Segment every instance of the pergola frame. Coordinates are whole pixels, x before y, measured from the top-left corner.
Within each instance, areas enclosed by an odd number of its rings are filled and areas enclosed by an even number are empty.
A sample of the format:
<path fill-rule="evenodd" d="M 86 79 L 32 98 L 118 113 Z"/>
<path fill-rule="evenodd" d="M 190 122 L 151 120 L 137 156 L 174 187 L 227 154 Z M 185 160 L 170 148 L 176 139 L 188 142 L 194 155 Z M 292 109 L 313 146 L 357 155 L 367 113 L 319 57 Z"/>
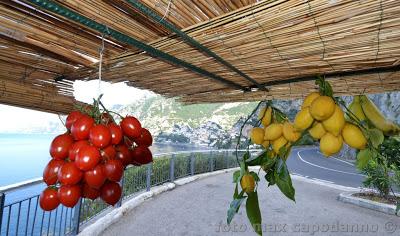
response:
<path fill-rule="evenodd" d="M 400 47 L 397 42 L 400 38 L 400 2 L 395 0 L 363 1 L 287 0 L 263 1 L 247 0 L 225 1 L 195 1 L 137 0 L 88 0 L 84 1 L 72 0 L 2 0 L 0 4 L 1 19 L 0 56 L 0 103 L 59 113 L 66 113 L 73 108 L 74 101 L 72 84 L 74 80 L 98 79 L 98 56 L 102 35 L 106 37 L 102 79 L 111 82 L 125 82 L 131 86 L 150 90 L 168 97 L 176 97 L 185 103 L 226 102 L 300 98 L 317 87 L 311 82 L 319 75 L 324 76 L 332 82 L 336 95 L 347 95 L 396 91 L 400 86 L 399 67 Z"/>

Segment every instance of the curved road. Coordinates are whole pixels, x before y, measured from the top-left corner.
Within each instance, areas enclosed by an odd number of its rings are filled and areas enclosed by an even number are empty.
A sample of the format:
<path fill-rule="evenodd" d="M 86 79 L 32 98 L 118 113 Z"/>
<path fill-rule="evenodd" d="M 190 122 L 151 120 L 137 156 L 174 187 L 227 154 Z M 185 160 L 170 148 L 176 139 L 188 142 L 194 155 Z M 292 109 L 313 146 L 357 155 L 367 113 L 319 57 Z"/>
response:
<path fill-rule="evenodd" d="M 297 148 L 293 149 L 287 163 L 289 169 L 292 174 L 298 175 L 317 180 L 349 187 L 361 187 L 365 176 L 358 171 L 353 163 L 334 157 L 327 158 L 322 154 L 319 151 L 318 147 L 312 147 L 310 148 Z"/>

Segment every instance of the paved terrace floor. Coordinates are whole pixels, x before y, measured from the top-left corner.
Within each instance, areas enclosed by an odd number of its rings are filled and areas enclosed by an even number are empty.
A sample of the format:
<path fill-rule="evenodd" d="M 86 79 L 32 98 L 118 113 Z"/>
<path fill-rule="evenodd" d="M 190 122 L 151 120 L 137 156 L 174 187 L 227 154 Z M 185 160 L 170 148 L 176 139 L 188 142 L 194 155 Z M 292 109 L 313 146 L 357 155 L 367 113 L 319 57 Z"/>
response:
<path fill-rule="evenodd" d="M 250 226 L 247 219 L 244 205 L 240 208 L 240 213 L 235 216 L 230 227 L 226 225 L 226 212 L 233 192 L 232 173 L 227 173 L 198 180 L 157 196 L 149 200 L 126 215 L 118 222 L 107 229 L 103 234 L 104 236 L 147 235 L 255 235 Z M 337 201 L 337 196 L 344 191 L 296 179 L 292 182 L 296 189 L 296 204 L 285 198 L 276 187 L 266 188 L 265 181 L 260 182 L 262 186 L 259 190 L 260 205 L 264 224 L 264 235 L 400 235 L 400 217 L 388 215 Z"/>

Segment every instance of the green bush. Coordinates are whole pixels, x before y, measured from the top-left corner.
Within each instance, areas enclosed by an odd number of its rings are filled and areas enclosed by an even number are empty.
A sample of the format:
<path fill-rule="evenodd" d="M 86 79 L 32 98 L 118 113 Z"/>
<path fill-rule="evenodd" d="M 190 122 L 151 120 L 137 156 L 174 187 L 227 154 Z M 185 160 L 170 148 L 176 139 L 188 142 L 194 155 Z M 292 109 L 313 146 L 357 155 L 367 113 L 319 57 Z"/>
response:
<path fill-rule="evenodd" d="M 363 173 L 367 176 L 363 183 L 365 187 L 373 188 L 379 191 L 380 195 L 386 198 L 389 196 L 389 192 L 395 187 L 399 190 L 400 186 L 400 142 L 398 138 L 394 137 L 385 138 L 385 139 L 379 147 L 379 157 L 374 160 L 370 160 L 367 165 L 363 170 Z"/>
<path fill-rule="evenodd" d="M 380 153 L 386 157 L 388 163 L 386 163 L 390 166 L 400 167 L 400 141 L 396 138 L 392 137 L 384 140 L 384 141 L 380 146 Z"/>
<path fill-rule="evenodd" d="M 364 187 L 373 188 L 377 190 L 381 196 L 387 198 L 389 193 L 390 187 L 390 179 L 387 170 L 384 166 L 380 165 L 375 161 L 370 161 L 367 165 L 363 170 L 363 172 L 366 176 L 366 178 L 363 182 Z"/>

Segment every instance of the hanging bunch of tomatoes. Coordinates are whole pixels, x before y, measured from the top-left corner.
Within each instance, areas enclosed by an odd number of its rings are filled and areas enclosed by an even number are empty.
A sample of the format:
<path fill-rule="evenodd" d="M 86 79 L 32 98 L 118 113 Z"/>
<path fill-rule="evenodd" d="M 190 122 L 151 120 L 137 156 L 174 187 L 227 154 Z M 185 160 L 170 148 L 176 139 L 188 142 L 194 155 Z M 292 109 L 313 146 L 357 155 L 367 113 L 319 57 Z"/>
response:
<path fill-rule="evenodd" d="M 95 102 L 93 107 L 71 112 L 67 117 L 65 125 L 68 131 L 56 137 L 51 143 L 50 150 L 51 159 L 45 168 L 43 174 L 43 180 L 49 186 L 41 193 L 39 201 L 41 208 L 46 211 L 54 210 L 61 204 L 67 207 L 74 207 L 82 197 L 93 200 L 100 198 L 109 205 L 114 205 L 120 200 L 122 193 L 120 182 L 123 176 L 124 170 L 128 165 L 140 166 L 152 162 L 152 154 L 148 147 L 152 145 L 153 140 L 150 132 L 141 126 L 140 122 L 133 116 L 123 117 L 116 113 L 121 119 L 120 124 L 116 123 L 109 111 L 104 108 L 99 98 Z M 98 108 L 101 104 L 103 109 Z"/>

